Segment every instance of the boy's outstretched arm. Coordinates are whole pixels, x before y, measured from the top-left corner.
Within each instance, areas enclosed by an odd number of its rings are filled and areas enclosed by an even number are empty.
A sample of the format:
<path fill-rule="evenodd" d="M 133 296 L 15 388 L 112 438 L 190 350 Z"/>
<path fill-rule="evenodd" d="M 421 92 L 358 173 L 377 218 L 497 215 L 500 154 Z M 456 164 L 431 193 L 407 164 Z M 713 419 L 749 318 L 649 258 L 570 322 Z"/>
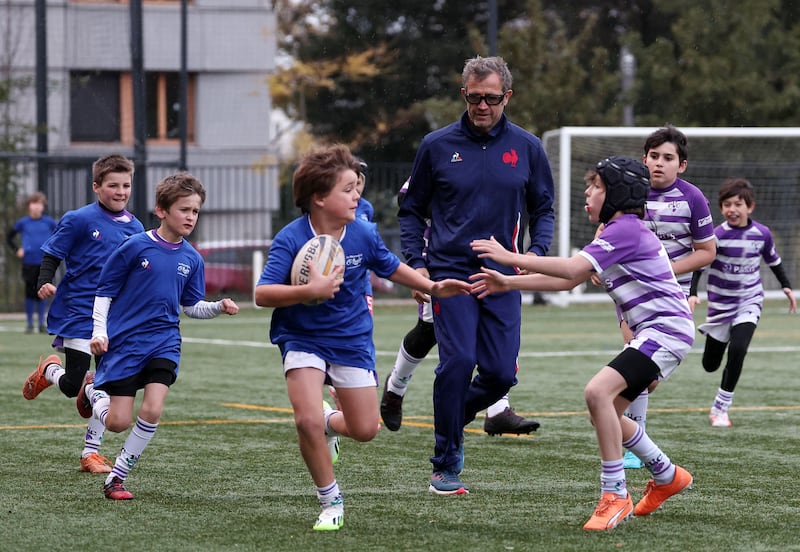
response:
<path fill-rule="evenodd" d="M 447 279 L 435 282 L 427 278 L 418 271 L 413 269 L 407 265 L 401 263 L 392 275 L 388 279 L 411 289 L 421 291 L 429 295 L 442 298 L 449 297 L 459 294 L 470 294 L 471 288 L 469 283 L 460 281 L 455 279 Z"/>
<path fill-rule="evenodd" d="M 549 291 L 567 291 L 584 282 L 585 278 L 579 278 L 571 280 L 542 274 L 512 275 L 506 275 L 494 270 L 482 267 L 481 272 L 471 275 L 469 279 L 473 282 L 471 290 L 473 294 L 477 294 L 478 298 L 483 298 L 491 294 L 514 290 Z"/>
<path fill-rule="evenodd" d="M 572 257 L 546 257 L 531 255 L 520 255 L 507 250 L 492 236 L 489 240 L 474 240 L 471 244 L 473 251 L 477 252 L 479 258 L 487 258 L 504 265 L 517 267 L 531 273 L 538 273 L 564 279 L 574 283 L 573 287 L 586 280 L 592 275 L 594 269 L 589 261 L 580 255 L 576 255 Z"/>

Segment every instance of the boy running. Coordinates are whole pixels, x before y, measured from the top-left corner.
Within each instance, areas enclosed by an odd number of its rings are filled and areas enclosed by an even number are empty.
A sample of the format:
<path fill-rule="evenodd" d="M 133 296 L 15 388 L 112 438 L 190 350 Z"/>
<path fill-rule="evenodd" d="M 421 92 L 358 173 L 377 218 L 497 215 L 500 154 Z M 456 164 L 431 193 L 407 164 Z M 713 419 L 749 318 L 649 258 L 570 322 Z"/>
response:
<path fill-rule="evenodd" d="M 92 353 L 102 355 L 94 383 L 87 383 L 80 393 L 78 407 L 89 412 L 110 430 L 119 433 L 133 426 L 103 486 L 105 497 L 112 500 L 128 500 L 134 498 L 124 485 L 126 478 L 155 434 L 169 388 L 177 379 L 181 352 L 180 311 L 193 318 L 210 319 L 222 313 L 235 315 L 239 307 L 229 298 L 214 302 L 204 301 L 205 291 L 204 265 L 202 257 L 185 239 L 194 229 L 205 197 L 205 189 L 197 179 L 186 172 L 164 178 L 156 188 L 156 214 L 161 221 L 159 228 L 132 236 L 110 256 L 99 278 L 93 312 Z M 145 389 L 137 415 L 133 419 L 135 399 L 138 389 Z"/>
<path fill-rule="evenodd" d="M 728 413 L 750 343 L 761 315 L 764 294 L 760 273 L 760 265 L 762 258 L 775 275 L 789 301 L 789 313 L 796 313 L 796 300 L 774 244 L 772 233 L 768 227 L 750 218 L 755 206 L 755 196 L 752 184 L 744 178 L 731 178 L 722 183 L 719 193 L 719 206 L 725 221 L 714 229 L 717 242 L 717 255 L 708 270 L 708 302 L 707 321 L 697 329 L 707 337 L 701 364 L 708 373 L 717 371 L 727 348 L 728 356 L 719 387 L 709 414 L 712 427 L 728 427 L 732 425 Z M 701 272 L 697 271 L 693 279 L 690 301 L 697 303 L 697 286 Z"/>
<path fill-rule="evenodd" d="M 134 164 L 120 154 L 110 154 L 95 161 L 92 167 L 93 178 L 92 187 L 98 201 L 73 211 L 67 212 L 60 220 L 55 231 L 41 247 L 43 256 L 37 287 L 39 297 L 44 300 L 54 297 L 47 316 L 48 332 L 56 336 L 51 346 L 64 354 L 64 365 L 57 354 L 48 355 L 27 378 L 23 387 L 23 396 L 28 400 L 33 400 L 46 388 L 55 384 L 67 398 L 77 397 L 84 382 L 93 380 L 94 372 L 88 372 L 91 364 L 92 308 L 100 272 L 107 259 L 126 238 L 144 230 L 142 223 L 125 209 L 131 195 Z M 80 464 L 81 471 L 95 473 L 107 473 L 111 471 L 111 462 L 98 453 L 106 427 L 98 420 L 89 418 Z M 66 272 L 56 289 L 54 281 L 57 270 L 62 261 L 66 264 Z M 91 413 L 84 410 L 80 414 L 88 419 Z"/>
<path fill-rule="evenodd" d="M 507 275 L 485 268 L 473 276 L 473 291 L 481 297 L 511 289 L 558 291 L 573 289 L 597 273 L 634 336 L 623 351 L 591 379 L 585 388 L 584 395 L 597 436 L 601 458 L 601 497 L 595 511 L 583 528 L 588 531 L 610 530 L 632 514 L 645 515 L 654 512 L 665 500 L 692 485 L 692 474 L 676 464 L 653 442 L 643 428 L 624 415 L 625 408 L 653 381 L 666 379 L 690 350 L 694 340 L 694 325 L 686 298 L 674 275 L 671 263 L 660 241 L 643 223 L 645 201 L 650 187 L 647 168 L 638 161 L 623 157 L 611 157 L 598 163 L 596 176 L 586 188 L 586 207 L 590 221 L 603 223 L 602 232 L 572 258 L 524 256 L 507 251 L 493 238 L 473 241 L 472 246 L 481 258 L 529 271 L 529 275 Z M 634 506 L 627 489 L 621 446 L 630 450 L 641 459 L 654 477 L 647 484 L 643 498 Z"/>

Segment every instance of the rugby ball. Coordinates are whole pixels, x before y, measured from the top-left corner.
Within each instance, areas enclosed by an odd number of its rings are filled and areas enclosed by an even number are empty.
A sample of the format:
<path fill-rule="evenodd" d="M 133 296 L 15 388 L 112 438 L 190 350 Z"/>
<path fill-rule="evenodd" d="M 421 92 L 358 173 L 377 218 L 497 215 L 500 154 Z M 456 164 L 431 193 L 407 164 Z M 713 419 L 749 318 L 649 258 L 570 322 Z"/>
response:
<path fill-rule="evenodd" d="M 333 236 L 322 234 L 312 238 L 303 245 L 298 252 L 293 262 L 290 275 L 291 285 L 306 285 L 310 279 L 309 261 L 313 261 L 319 273 L 323 275 L 328 275 L 338 266 L 344 267 L 345 263 L 344 251 L 340 243 Z M 317 304 L 325 300 L 318 300 L 308 304 Z"/>

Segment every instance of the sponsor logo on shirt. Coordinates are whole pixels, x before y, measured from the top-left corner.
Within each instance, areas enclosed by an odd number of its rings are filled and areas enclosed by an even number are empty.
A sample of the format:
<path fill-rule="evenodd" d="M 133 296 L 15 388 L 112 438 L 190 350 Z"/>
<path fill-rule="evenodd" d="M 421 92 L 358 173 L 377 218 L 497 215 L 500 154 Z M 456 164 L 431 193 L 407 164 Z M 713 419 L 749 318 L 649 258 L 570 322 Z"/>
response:
<path fill-rule="evenodd" d="M 596 239 L 595 239 L 593 243 L 598 246 L 602 248 L 605 251 L 610 252 L 615 250 L 614 246 L 610 243 L 603 239 L 598 238 Z"/>
<path fill-rule="evenodd" d="M 143 269 L 148 270 L 150 269 L 150 261 L 146 258 L 144 258 L 140 263 L 140 264 Z"/>
<path fill-rule="evenodd" d="M 711 215 L 708 216 L 703 218 L 698 221 L 698 225 L 702 227 L 713 223 L 713 219 L 712 219 Z"/>
<path fill-rule="evenodd" d="M 450 163 L 454 163 L 463 161 L 463 159 L 460 155 L 459 152 L 454 152 L 451 157 Z"/>
<path fill-rule="evenodd" d="M 346 268 L 353 268 L 361 266 L 363 262 L 363 253 L 358 253 L 360 254 L 355 254 L 346 256 L 345 262 Z"/>
<path fill-rule="evenodd" d="M 94 229 L 91 233 L 92 239 L 98 240 L 101 239 L 101 234 L 99 229 Z"/>
<path fill-rule="evenodd" d="M 177 267 L 177 271 L 178 275 L 185 277 L 189 275 L 191 271 L 191 267 L 187 264 L 182 262 L 179 262 Z"/>

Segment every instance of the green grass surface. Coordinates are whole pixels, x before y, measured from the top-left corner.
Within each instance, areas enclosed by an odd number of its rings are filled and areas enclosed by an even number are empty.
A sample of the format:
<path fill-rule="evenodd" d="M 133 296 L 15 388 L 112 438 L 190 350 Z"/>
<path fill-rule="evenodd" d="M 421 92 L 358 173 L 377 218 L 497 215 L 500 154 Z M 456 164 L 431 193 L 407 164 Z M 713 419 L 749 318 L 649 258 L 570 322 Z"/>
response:
<path fill-rule="evenodd" d="M 706 416 L 721 374 L 706 374 L 700 365 L 703 337 L 676 373 L 651 396 L 647 431 L 674 460 L 693 472 L 695 488 L 671 500 L 653 516 L 632 519 L 609 533 L 587 534 L 581 529 L 599 497 L 599 461 L 594 433 L 588 421 L 582 396 L 584 384 L 619 349 L 620 339 L 611 305 L 525 306 L 519 384 L 511 393 L 512 404 L 520 413 L 539 419 L 543 427 L 531 437 L 490 437 L 483 432 L 481 417 L 467 428 L 465 480 L 472 492 L 466 497 L 438 497 L 427 492 L 433 443 L 431 393 L 435 354 L 420 366 L 406 398 L 404 425 L 398 433 L 381 430 L 371 443 L 344 441 L 336 474 L 346 500 L 345 527 L 337 533 L 320 534 L 310 530 L 318 512 L 313 486 L 299 453 L 277 349 L 267 343 L 269 310 L 245 309 L 238 317 L 182 321 L 185 340 L 180 377 L 170 393 L 158 432 L 127 482 L 136 500 L 116 503 L 102 498 L 102 476 L 79 472 L 78 462 L 85 426 L 73 403 L 51 388 L 30 403 L 21 397 L 21 384 L 40 356 L 50 352 L 47 336 L 23 334 L 24 321 L 0 319 L 0 550 L 322 550 L 473 550 L 477 551 L 540 550 L 733 551 L 798 550 L 800 439 L 799 382 L 800 318 L 786 314 L 786 302 L 767 303 L 737 388 L 730 429 L 711 428 Z M 376 337 L 380 381 L 391 367 L 400 339 L 416 320 L 415 307 L 376 306 Z M 645 470 L 628 470 L 628 486 L 637 501 L 649 476 Z M 113 459 L 127 434 L 107 433 L 102 451 Z"/>

